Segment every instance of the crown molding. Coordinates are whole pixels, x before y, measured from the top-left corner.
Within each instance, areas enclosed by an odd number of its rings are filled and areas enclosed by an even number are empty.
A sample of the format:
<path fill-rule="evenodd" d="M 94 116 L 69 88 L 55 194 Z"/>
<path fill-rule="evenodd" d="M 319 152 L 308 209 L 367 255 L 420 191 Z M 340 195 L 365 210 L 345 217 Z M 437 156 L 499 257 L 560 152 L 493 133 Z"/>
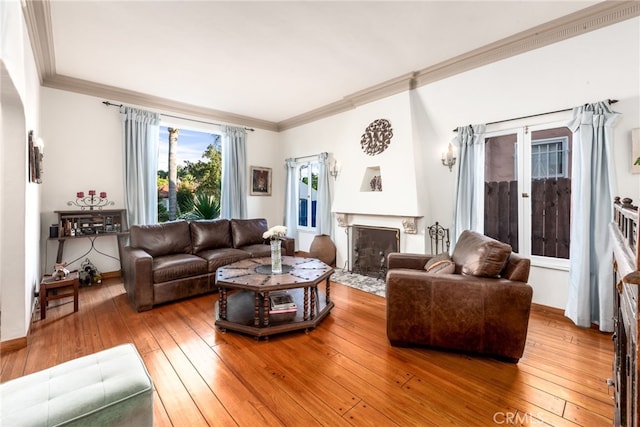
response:
<path fill-rule="evenodd" d="M 92 96 L 104 98 L 122 103 L 127 103 L 148 108 L 157 109 L 169 113 L 176 113 L 216 121 L 277 132 L 278 128 L 276 123 L 268 121 L 218 110 L 207 108 L 147 94 L 75 78 L 62 75 L 54 75 L 44 79 L 42 85 L 46 87 L 79 93 Z"/>
<path fill-rule="evenodd" d="M 349 95 L 338 101 L 285 120 L 278 123 L 278 130 L 281 131 L 296 127 L 305 124 L 346 111 L 350 110 L 362 105 L 396 94 L 406 91 L 413 88 L 414 84 L 415 73 L 409 73 L 404 75 L 354 93 Z"/>
<path fill-rule="evenodd" d="M 293 128 L 353 109 L 359 106 L 422 86 L 482 66 L 564 40 L 635 17 L 640 16 L 640 1 L 605 1 L 474 50 L 418 71 L 412 72 L 346 96 L 340 100 L 276 123 L 246 116 L 202 107 L 173 100 L 57 74 L 55 68 L 50 7 L 50 0 L 26 0 L 23 4 L 23 11 L 40 79 L 43 86 L 85 94 L 157 109 L 278 132 Z"/>
<path fill-rule="evenodd" d="M 640 1 L 605 1 L 498 41 L 418 71 L 408 74 L 348 96 L 339 101 L 285 120 L 278 123 L 278 130 L 282 131 L 325 118 L 369 102 L 377 100 L 438 81 L 466 71 L 558 42 L 635 17 L 640 16 Z"/>
<path fill-rule="evenodd" d="M 416 85 L 421 86 L 476 68 L 571 38 L 629 19 L 640 16 L 640 1 L 606 1 L 543 24 L 453 58 L 436 65 L 424 69 L 416 73 Z"/>
<path fill-rule="evenodd" d="M 49 1 L 37 1 L 30 0 L 21 2 L 24 17 L 39 76 L 41 85 L 45 78 L 55 74 L 55 61 L 52 32 L 50 5 Z"/>

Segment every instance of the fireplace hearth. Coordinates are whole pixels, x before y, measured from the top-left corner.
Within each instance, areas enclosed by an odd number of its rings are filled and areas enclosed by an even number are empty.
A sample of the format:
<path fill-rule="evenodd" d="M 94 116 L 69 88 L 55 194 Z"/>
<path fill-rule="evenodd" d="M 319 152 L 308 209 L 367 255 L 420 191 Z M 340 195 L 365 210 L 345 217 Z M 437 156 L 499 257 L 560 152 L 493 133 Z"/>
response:
<path fill-rule="evenodd" d="M 400 248 L 400 230 L 396 228 L 380 227 L 360 225 L 351 225 L 351 243 L 350 260 L 351 272 L 378 278 L 383 280 L 386 275 L 387 255 L 392 252 L 399 252 Z"/>

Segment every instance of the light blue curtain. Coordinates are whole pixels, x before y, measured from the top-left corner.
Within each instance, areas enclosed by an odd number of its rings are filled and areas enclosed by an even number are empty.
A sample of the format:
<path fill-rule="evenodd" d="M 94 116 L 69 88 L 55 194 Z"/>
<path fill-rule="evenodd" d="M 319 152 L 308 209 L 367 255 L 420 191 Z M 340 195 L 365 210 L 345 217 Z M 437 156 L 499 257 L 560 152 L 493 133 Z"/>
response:
<path fill-rule="evenodd" d="M 158 201 L 157 196 L 157 164 L 159 140 L 159 114 L 125 106 L 121 106 L 120 111 L 122 126 L 123 154 L 124 158 L 124 205 L 127 212 L 129 226 L 138 225 L 152 224 L 157 222 Z"/>
<path fill-rule="evenodd" d="M 332 236 L 331 197 L 330 193 L 329 170 L 329 154 L 325 152 L 318 155 L 319 170 L 317 196 L 316 229 L 318 235 L 323 234 Z"/>
<path fill-rule="evenodd" d="M 221 218 L 235 218 L 242 219 L 247 217 L 247 188 L 248 184 L 247 175 L 247 164 L 246 145 L 247 133 L 244 128 L 223 126 L 222 157 L 221 200 Z"/>
<path fill-rule="evenodd" d="M 450 247 L 455 247 L 458 236 L 466 229 L 484 232 L 484 171 L 485 145 L 483 136 L 486 126 L 482 125 L 471 125 L 458 128 L 457 135 L 453 142 L 458 151 L 457 160 L 456 184 L 453 229 L 453 234 Z"/>
<path fill-rule="evenodd" d="M 571 221 L 571 235 L 569 285 L 568 299 L 565 313 L 577 326 L 590 327 L 592 323 L 598 324 L 601 331 L 608 332 L 613 331 L 612 250 L 608 227 L 612 220 L 612 207 L 614 180 L 611 147 L 613 140 L 613 129 L 621 115 L 612 111 L 607 101 L 578 107 L 573 109 L 573 121 L 568 125 L 573 133 L 572 146 Z"/>
<path fill-rule="evenodd" d="M 287 236 L 295 238 L 297 235 L 297 228 L 298 220 L 297 213 L 298 197 L 299 199 L 298 188 L 297 163 L 294 159 L 287 159 L 285 163 L 286 167 L 285 207 L 284 225 L 287 227 Z M 297 245 L 299 239 L 295 239 L 296 250 L 298 249 Z"/>

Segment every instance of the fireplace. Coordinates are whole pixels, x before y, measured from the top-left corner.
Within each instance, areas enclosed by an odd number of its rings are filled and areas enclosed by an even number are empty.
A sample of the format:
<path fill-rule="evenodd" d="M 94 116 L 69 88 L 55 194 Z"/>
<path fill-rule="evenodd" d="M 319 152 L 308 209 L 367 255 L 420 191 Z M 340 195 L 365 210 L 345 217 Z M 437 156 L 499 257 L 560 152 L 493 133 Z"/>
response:
<path fill-rule="evenodd" d="M 351 272 L 378 278 L 384 279 L 386 275 L 387 256 L 390 252 L 400 252 L 400 230 L 396 228 L 380 227 L 360 225 L 350 225 L 351 233 L 351 239 L 350 262 Z"/>

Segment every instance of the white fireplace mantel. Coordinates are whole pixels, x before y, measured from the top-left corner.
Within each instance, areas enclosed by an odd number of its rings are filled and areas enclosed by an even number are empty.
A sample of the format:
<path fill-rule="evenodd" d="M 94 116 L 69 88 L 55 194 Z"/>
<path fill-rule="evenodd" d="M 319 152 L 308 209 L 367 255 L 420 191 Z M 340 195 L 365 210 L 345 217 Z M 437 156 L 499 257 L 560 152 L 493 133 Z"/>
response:
<path fill-rule="evenodd" d="M 350 216 L 356 215 L 361 216 L 386 217 L 390 217 L 399 218 L 401 221 L 404 233 L 409 234 L 417 234 L 418 226 L 418 220 L 423 217 L 421 216 L 395 215 L 383 214 L 350 213 L 348 212 L 336 212 L 336 217 L 337 223 L 339 227 L 348 227 L 350 224 Z"/>

